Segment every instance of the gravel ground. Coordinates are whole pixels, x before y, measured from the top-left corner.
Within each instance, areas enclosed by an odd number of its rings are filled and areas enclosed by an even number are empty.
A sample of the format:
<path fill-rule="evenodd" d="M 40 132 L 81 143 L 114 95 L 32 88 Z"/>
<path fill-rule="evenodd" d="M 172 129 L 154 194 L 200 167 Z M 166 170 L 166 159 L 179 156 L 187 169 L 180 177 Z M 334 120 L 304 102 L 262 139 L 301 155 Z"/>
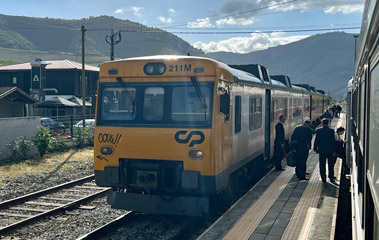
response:
<path fill-rule="evenodd" d="M 1 239 L 31 239 L 35 240 L 46 239 L 75 239 L 105 224 L 126 213 L 126 211 L 113 209 L 106 203 L 106 196 L 88 202 L 85 206 L 95 206 L 93 210 L 76 209 L 67 211 L 63 214 L 53 216 L 24 227 L 5 236 L 0 236 Z M 93 174 L 93 161 L 87 157 L 87 160 L 71 158 L 68 162 L 63 159 L 60 165 L 45 173 L 32 173 L 15 176 L 10 176 L 3 179 L 0 184 L 0 201 L 10 199 L 80 178 Z M 189 218 L 184 217 L 162 216 L 156 216 L 143 214 L 138 216 L 131 222 L 119 229 L 115 229 L 115 232 L 103 239 L 168 239 L 181 229 Z M 75 164 L 67 168 L 61 167 L 70 162 Z M 92 151 L 91 149 L 86 151 Z"/>
<path fill-rule="evenodd" d="M 60 184 L 84 177 L 93 174 L 93 161 L 86 161 L 84 162 L 78 162 L 76 167 L 73 169 L 62 171 L 49 172 L 47 173 L 30 174 L 13 177 L 7 177 L 0 185 L 0 201 L 3 201 L 17 197 L 33 192 L 37 191 Z"/>

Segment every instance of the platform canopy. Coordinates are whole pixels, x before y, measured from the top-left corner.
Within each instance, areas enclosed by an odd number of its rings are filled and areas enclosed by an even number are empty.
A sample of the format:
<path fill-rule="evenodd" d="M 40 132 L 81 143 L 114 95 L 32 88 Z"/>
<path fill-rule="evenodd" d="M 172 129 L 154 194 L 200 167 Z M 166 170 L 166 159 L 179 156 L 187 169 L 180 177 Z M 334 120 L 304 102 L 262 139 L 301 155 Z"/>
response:
<path fill-rule="evenodd" d="M 43 108 L 48 108 L 65 107 L 80 107 L 80 105 L 70 101 L 64 98 L 57 96 L 50 99 L 37 104 L 36 103 L 36 107 Z"/>
<path fill-rule="evenodd" d="M 68 99 L 68 100 L 77 104 L 81 106 L 83 106 L 83 100 L 75 96 L 72 97 Z M 87 107 L 91 107 L 92 105 L 90 102 L 86 101 L 85 102 L 85 106 Z"/>

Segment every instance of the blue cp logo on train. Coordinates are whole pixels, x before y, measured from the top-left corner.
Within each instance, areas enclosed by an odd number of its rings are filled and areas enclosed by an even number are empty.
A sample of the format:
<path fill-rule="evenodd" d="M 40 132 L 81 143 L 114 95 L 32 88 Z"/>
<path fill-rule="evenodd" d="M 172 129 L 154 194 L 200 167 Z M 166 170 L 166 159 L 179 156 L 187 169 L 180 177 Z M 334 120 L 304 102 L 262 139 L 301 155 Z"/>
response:
<path fill-rule="evenodd" d="M 200 139 L 192 140 L 189 145 L 189 147 L 193 147 L 196 144 L 200 144 L 204 142 L 205 137 L 203 132 L 199 131 L 191 131 L 185 139 L 181 138 L 182 135 L 186 135 L 188 131 L 183 131 L 185 130 L 176 132 L 175 137 L 176 142 L 180 143 L 181 144 L 186 144 L 191 140 L 193 136 L 200 136 Z"/>

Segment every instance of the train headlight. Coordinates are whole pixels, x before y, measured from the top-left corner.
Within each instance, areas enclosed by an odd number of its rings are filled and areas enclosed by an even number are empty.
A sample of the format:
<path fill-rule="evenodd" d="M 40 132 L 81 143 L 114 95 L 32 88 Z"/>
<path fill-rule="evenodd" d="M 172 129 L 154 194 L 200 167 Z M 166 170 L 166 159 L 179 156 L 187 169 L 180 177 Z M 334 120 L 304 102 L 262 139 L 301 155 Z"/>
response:
<path fill-rule="evenodd" d="M 199 150 L 190 150 L 189 153 L 189 157 L 193 159 L 202 159 L 204 155 L 203 151 Z"/>
<path fill-rule="evenodd" d="M 147 63 L 144 67 L 144 73 L 147 75 L 162 75 L 166 70 L 166 65 L 163 63 Z"/>
<path fill-rule="evenodd" d="M 114 151 L 113 147 L 109 146 L 102 146 L 100 149 L 101 154 L 109 156 L 109 155 L 113 155 Z"/>

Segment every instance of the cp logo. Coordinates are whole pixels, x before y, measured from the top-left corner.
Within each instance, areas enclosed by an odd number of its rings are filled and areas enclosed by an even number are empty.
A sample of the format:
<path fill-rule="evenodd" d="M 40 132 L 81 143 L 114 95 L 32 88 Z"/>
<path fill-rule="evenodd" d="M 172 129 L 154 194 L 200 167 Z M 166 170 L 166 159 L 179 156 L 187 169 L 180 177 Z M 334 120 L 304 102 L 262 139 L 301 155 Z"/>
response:
<path fill-rule="evenodd" d="M 192 136 L 200 136 L 200 139 L 194 140 L 191 141 L 189 145 L 189 147 L 193 147 L 195 144 L 199 144 L 203 143 L 203 142 L 205 138 L 204 133 L 200 131 L 191 131 L 185 139 L 181 139 L 180 136 L 182 135 L 186 135 L 188 131 L 178 131 L 177 133 L 176 131 L 175 138 L 176 142 L 181 143 L 179 144 L 184 144 L 188 143 L 191 140 Z"/>

